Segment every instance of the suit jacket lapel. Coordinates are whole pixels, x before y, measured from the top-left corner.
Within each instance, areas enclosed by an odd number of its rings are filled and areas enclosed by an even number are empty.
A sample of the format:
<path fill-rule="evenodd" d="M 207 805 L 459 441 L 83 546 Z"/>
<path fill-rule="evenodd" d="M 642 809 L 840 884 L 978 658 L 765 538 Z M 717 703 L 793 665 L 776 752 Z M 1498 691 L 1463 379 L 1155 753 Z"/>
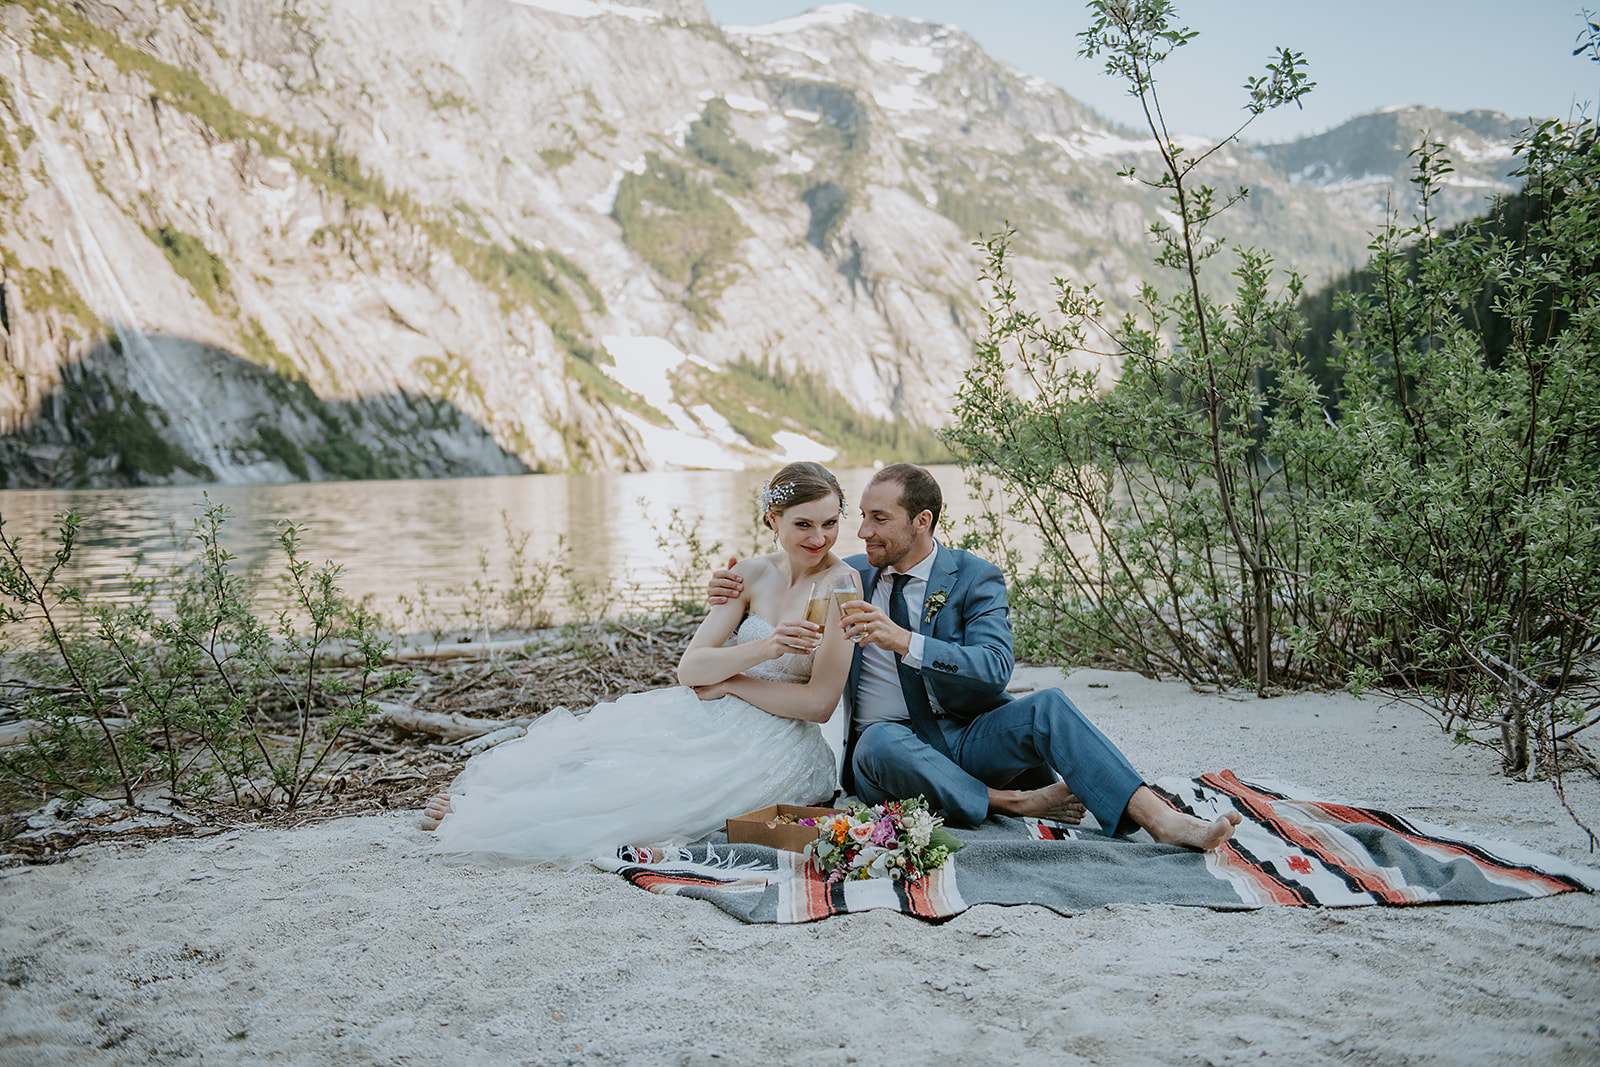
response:
<path fill-rule="evenodd" d="M 940 545 L 933 568 L 930 572 L 927 587 L 927 594 L 924 598 L 923 618 L 927 618 L 928 600 L 935 592 L 944 591 L 948 597 L 953 596 L 954 588 L 959 576 L 955 551 Z M 936 614 L 931 623 L 919 625 L 920 631 L 930 636 L 940 617 Z"/>

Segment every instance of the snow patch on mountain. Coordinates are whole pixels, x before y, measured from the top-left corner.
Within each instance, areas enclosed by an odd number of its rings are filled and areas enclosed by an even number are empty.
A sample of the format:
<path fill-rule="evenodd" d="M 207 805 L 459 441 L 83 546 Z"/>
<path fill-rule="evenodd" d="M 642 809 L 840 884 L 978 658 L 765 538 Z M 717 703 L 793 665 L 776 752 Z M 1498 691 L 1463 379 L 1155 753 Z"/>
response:
<path fill-rule="evenodd" d="M 808 461 L 828 463 L 838 454 L 836 450 L 811 438 L 801 434 L 788 431 L 781 431 L 773 434 L 773 439 L 783 451 L 784 462 Z"/>
<path fill-rule="evenodd" d="M 734 470 L 762 464 L 768 457 L 751 446 L 722 415 L 705 403 L 686 409 L 675 399 L 672 378 L 686 363 L 716 371 L 720 369 L 703 359 L 683 352 L 663 338 L 608 336 L 602 342 L 615 365 L 603 368 L 608 376 L 664 414 L 673 423 L 669 428 L 657 425 L 631 412 L 622 414 L 641 440 L 644 452 L 659 466 L 670 468 L 721 469 Z M 782 430 L 773 435 L 780 461 L 804 459 L 829 462 L 838 454 L 836 450 L 805 435 Z"/>
<path fill-rule="evenodd" d="M 822 26 L 844 25 L 859 15 L 871 14 L 866 8 L 852 3 L 843 3 L 823 6 L 795 17 L 757 26 L 742 26 L 732 25 L 722 27 L 724 34 L 765 37 L 787 35 Z"/>
<path fill-rule="evenodd" d="M 940 73 L 944 68 L 944 60 L 927 44 L 908 45 L 873 39 L 869 47 L 869 58 L 876 63 L 886 63 L 890 62 L 928 74 Z"/>
<path fill-rule="evenodd" d="M 609 15 L 615 15 L 639 21 L 659 21 L 662 17 L 661 12 L 649 8 L 590 0 L 512 0 L 513 3 L 575 18 L 586 19 Z"/>
<path fill-rule="evenodd" d="M 1512 159 L 1514 155 L 1514 148 L 1513 144 L 1488 142 L 1474 137 L 1471 141 L 1459 136 L 1448 141 L 1447 149 L 1454 161 L 1472 163 L 1486 163 Z"/>
<path fill-rule="evenodd" d="M 875 102 L 886 111 L 905 113 L 914 111 L 935 110 L 938 106 L 936 102 L 917 91 L 913 84 L 901 84 L 882 89 L 872 89 L 872 96 Z"/>

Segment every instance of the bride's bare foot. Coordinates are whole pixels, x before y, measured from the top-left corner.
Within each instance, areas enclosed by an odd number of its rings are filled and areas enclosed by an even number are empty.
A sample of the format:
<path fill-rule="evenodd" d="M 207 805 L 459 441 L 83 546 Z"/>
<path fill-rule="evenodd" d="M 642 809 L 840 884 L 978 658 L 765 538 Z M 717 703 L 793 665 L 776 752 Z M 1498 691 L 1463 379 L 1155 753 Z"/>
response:
<path fill-rule="evenodd" d="M 1242 821 L 1242 816 L 1236 812 L 1227 812 L 1208 822 L 1174 809 L 1147 787 L 1141 786 L 1128 801 L 1126 814 L 1149 833 L 1159 843 L 1172 844 L 1202 851 L 1216 850 L 1232 837 L 1236 828 Z"/>
<path fill-rule="evenodd" d="M 1050 786 L 1034 790 L 1007 790 L 989 789 L 989 812 L 1046 819 L 1074 825 L 1080 823 L 1086 811 L 1085 806 L 1062 781 Z"/>
<path fill-rule="evenodd" d="M 421 828 L 425 831 L 432 831 L 436 829 L 445 816 L 453 811 L 449 794 L 439 794 L 432 799 L 425 808 L 421 821 Z"/>

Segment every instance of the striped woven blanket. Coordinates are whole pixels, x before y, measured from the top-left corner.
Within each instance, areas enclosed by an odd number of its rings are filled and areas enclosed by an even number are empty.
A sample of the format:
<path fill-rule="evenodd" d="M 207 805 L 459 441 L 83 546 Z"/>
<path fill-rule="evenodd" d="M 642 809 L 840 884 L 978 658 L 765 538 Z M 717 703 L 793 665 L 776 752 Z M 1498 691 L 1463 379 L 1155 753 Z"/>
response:
<path fill-rule="evenodd" d="M 955 831 L 965 846 L 943 866 L 916 884 L 871 879 L 828 886 L 797 854 L 760 846 L 711 843 L 682 848 L 620 850 L 615 860 L 600 863 L 643 889 L 704 899 L 747 923 L 800 923 L 853 912 L 887 908 L 933 920 L 949 918 L 976 904 L 1038 904 L 1065 914 L 1113 903 L 1154 902 L 1239 910 L 1270 905 L 1346 907 L 1377 904 L 1488 903 L 1576 891 L 1600 891 L 1600 872 L 1505 842 L 1491 842 L 1379 811 L 1314 800 L 1282 785 L 1244 782 L 1227 771 L 1192 780 L 1162 779 L 1154 789 L 1177 807 L 1208 820 L 1230 809 L 1245 819 L 1225 848 L 1204 854 L 1136 839 L 1117 839 L 1047 821 L 993 818 L 974 831 Z"/>

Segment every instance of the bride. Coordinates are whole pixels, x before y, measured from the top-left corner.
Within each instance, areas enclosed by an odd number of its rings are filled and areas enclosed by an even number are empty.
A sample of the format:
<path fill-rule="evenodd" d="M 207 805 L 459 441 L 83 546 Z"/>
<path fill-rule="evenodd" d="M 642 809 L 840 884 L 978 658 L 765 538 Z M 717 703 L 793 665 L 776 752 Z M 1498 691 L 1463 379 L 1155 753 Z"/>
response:
<path fill-rule="evenodd" d="M 776 803 L 814 803 L 832 798 L 836 761 L 817 724 L 828 721 L 841 700 L 853 650 L 836 621 L 822 629 L 801 619 L 810 586 L 850 569 L 832 554 L 845 502 L 836 478 L 818 463 L 791 463 L 774 475 L 762 492 L 763 522 L 773 530 L 778 551 L 737 564 L 744 581 L 742 598 L 710 609 L 677 666 L 681 686 L 629 695 L 596 706 L 581 718 L 559 708 L 536 720 L 524 736 L 473 758 L 449 789 L 427 805 L 422 826 L 437 830 L 439 851 L 466 859 L 575 865 L 627 844 L 688 843 L 718 828 L 731 816 Z"/>

